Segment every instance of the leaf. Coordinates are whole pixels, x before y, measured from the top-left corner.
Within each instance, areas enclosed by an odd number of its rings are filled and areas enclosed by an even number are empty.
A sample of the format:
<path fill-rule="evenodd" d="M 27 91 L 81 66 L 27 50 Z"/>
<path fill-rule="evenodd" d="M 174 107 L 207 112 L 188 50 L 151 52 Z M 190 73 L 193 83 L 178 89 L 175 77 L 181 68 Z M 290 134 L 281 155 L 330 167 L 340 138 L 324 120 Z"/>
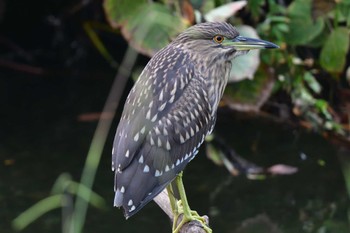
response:
<path fill-rule="evenodd" d="M 229 3 L 218 7 L 214 9 L 209 11 L 204 17 L 208 22 L 222 22 L 226 21 L 229 17 L 233 16 L 236 12 L 242 9 L 247 3 L 247 1 L 243 0 L 242 1 L 238 1 Z"/>
<path fill-rule="evenodd" d="M 248 7 L 254 18 L 259 18 L 257 17 L 261 14 L 263 5 L 265 4 L 265 0 L 248 0 Z"/>
<path fill-rule="evenodd" d="M 38 202 L 28 209 L 22 213 L 12 221 L 12 225 L 14 229 L 18 231 L 22 230 L 41 216 L 50 211 L 54 209 L 60 208 L 62 205 L 62 201 L 64 197 L 64 194 L 59 194 L 57 195 L 53 195 L 46 198 Z"/>
<path fill-rule="evenodd" d="M 346 62 L 346 55 L 349 49 L 349 30 L 344 27 L 339 27 L 332 31 L 330 35 L 327 39 L 321 51 L 320 58 L 320 63 L 323 68 L 328 72 L 337 73 L 342 72 L 345 66 Z"/>
<path fill-rule="evenodd" d="M 287 13 L 290 19 L 289 28 L 289 33 L 286 34 L 286 40 L 288 44 L 295 45 L 304 45 L 311 41 L 318 35 L 321 33 L 324 27 L 324 21 L 321 17 L 314 22 L 311 16 L 311 0 L 297 0 L 292 2 L 288 8 Z"/>
<path fill-rule="evenodd" d="M 100 53 L 111 65 L 113 67 L 117 68 L 117 63 L 112 56 L 108 51 L 104 44 L 101 40 L 97 33 L 95 31 L 94 25 L 92 22 L 88 21 L 87 21 L 83 23 L 83 28 L 96 48 Z"/>
<path fill-rule="evenodd" d="M 313 75 L 309 72 L 305 72 L 304 75 L 304 80 L 305 80 L 312 91 L 317 94 L 321 94 L 320 93 L 322 89 L 321 85 L 319 84 Z"/>
<path fill-rule="evenodd" d="M 211 143 L 209 141 L 206 145 L 205 150 L 206 148 L 206 154 L 208 158 L 214 162 L 214 164 L 218 165 L 222 165 L 223 163 L 222 159 L 224 156 L 222 151 Z"/>
<path fill-rule="evenodd" d="M 193 7 L 189 1 L 190 0 L 184 0 L 180 2 L 181 6 L 181 11 L 182 17 L 190 24 L 188 25 L 193 25 L 195 22 L 195 15 Z"/>
<path fill-rule="evenodd" d="M 319 17 L 324 16 L 335 8 L 336 4 L 336 1 L 334 0 L 312 0 L 312 17 L 315 19 Z"/>
<path fill-rule="evenodd" d="M 175 16 L 166 6 L 158 3 L 148 3 L 144 1 L 138 0 L 136 5 L 133 1 L 127 1 L 135 7 L 134 9 L 130 9 L 123 4 L 125 0 L 106 0 L 104 6 L 109 21 L 113 27 L 117 28 L 121 27 L 122 34 L 131 45 L 139 52 L 146 55 L 151 56 L 159 50 L 167 45 L 171 39 L 177 35 L 186 28 L 184 21 L 182 21 L 180 17 Z M 124 10 L 116 9 L 119 3 Z"/>
<path fill-rule="evenodd" d="M 232 66 L 230 75 L 229 80 L 229 82 L 235 82 L 240 81 L 244 79 L 253 79 L 254 75 L 256 71 L 259 66 L 260 62 L 259 53 L 260 55 L 259 50 L 255 50 L 251 51 L 247 54 L 242 56 L 236 57 L 232 62 Z M 236 27 L 240 34 L 240 35 L 253 38 L 259 38 L 254 28 L 251 27 L 246 25 L 242 25 L 244 26 L 240 26 Z"/>
<path fill-rule="evenodd" d="M 103 4 L 104 9 L 108 20 L 112 27 L 117 28 L 125 23 L 131 17 L 145 4 L 147 4 L 147 0 L 135 0 L 131 1 L 125 0 L 105 0 Z"/>
<path fill-rule="evenodd" d="M 229 106 L 230 107 L 239 111 L 258 111 L 260 108 L 266 101 L 269 97 L 272 91 L 275 81 L 272 77 L 270 77 L 268 73 L 262 70 L 258 70 L 256 74 L 256 78 L 253 80 L 245 80 L 235 83 L 228 85 L 225 90 L 225 94 L 224 98 Z"/>

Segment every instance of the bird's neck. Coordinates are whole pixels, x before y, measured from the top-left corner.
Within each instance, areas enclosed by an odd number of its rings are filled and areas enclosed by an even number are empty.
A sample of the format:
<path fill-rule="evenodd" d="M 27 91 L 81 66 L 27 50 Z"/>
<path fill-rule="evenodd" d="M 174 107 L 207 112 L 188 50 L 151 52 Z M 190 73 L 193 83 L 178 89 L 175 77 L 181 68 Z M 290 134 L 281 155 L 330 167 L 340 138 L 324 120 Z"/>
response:
<path fill-rule="evenodd" d="M 202 80 L 201 81 L 207 93 L 208 98 L 211 108 L 212 115 L 215 115 L 220 101 L 227 83 L 231 68 L 231 62 L 226 60 L 223 56 L 221 57 L 216 56 L 200 55 L 192 50 L 189 50 L 181 48 L 180 50 L 185 54 L 186 60 L 192 63 L 195 68 L 195 71 Z"/>
<path fill-rule="evenodd" d="M 231 64 L 229 64 L 226 62 L 224 63 L 220 63 L 214 66 L 213 67 L 209 78 L 208 87 L 209 92 L 208 94 L 210 101 L 213 105 L 213 109 L 216 111 L 218 107 L 220 101 L 223 95 L 227 83 L 231 68 Z"/>
<path fill-rule="evenodd" d="M 200 73 L 203 78 L 203 81 L 207 91 L 209 101 L 211 105 L 212 109 L 212 114 L 216 114 L 216 111 L 225 89 L 231 69 L 231 61 L 221 61 L 212 59 L 211 61 L 205 60 L 201 60 L 197 65 L 198 69 Z"/>

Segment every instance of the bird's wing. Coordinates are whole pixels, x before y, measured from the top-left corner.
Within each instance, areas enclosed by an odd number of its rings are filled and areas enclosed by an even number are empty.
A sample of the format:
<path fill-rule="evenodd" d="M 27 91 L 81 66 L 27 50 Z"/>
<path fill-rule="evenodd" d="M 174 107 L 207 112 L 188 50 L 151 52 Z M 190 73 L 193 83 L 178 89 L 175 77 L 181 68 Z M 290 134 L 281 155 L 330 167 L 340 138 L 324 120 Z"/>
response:
<path fill-rule="evenodd" d="M 131 163 L 148 134 L 154 127 L 162 117 L 168 113 L 174 104 L 179 98 L 191 79 L 194 75 L 194 70 L 192 64 L 184 62 L 186 60 L 185 57 L 171 66 L 155 69 L 159 60 L 166 59 L 166 55 L 163 59 L 161 52 L 159 55 L 154 57 L 145 68 L 137 81 L 131 90 L 127 98 L 121 118 L 118 126 L 114 141 L 112 155 L 112 169 L 117 171 L 124 169 Z"/>
<path fill-rule="evenodd" d="M 145 70 L 139 80 L 130 93 L 118 128 L 114 143 L 113 160 L 116 177 L 115 191 L 115 206 L 123 206 L 126 217 L 133 215 L 165 188 L 196 154 L 198 149 L 211 127 L 211 110 L 203 84 L 196 75 L 191 64 L 175 64 L 172 69 L 155 73 Z"/>

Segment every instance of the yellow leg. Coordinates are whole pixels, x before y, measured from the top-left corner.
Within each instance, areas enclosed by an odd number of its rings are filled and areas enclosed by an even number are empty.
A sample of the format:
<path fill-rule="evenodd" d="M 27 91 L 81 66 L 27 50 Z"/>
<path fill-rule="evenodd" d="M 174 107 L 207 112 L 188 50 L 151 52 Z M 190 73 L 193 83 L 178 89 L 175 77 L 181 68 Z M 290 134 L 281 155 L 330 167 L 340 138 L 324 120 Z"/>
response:
<path fill-rule="evenodd" d="M 178 220 L 179 214 L 179 212 L 176 200 L 173 194 L 173 190 L 171 185 L 170 183 L 167 187 L 167 190 L 169 199 L 173 214 L 173 223 L 172 230 L 174 231 L 176 229 L 176 225 Z"/>
<path fill-rule="evenodd" d="M 174 215 L 173 233 L 178 233 L 182 226 L 186 223 L 192 221 L 196 221 L 200 222 L 204 230 L 208 233 L 212 233 L 212 230 L 206 224 L 206 222 L 204 218 L 198 215 L 197 211 L 192 211 L 189 206 L 186 195 L 184 187 L 182 180 L 182 172 L 177 175 L 177 176 L 175 181 L 180 195 L 179 207 L 176 207 L 177 211 L 177 217 L 175 217 L 175 212 Z M 177 227 L 176 227 L 178 216 L 182 213 L 183 213 L 183 217 L 181 221 Z"/>

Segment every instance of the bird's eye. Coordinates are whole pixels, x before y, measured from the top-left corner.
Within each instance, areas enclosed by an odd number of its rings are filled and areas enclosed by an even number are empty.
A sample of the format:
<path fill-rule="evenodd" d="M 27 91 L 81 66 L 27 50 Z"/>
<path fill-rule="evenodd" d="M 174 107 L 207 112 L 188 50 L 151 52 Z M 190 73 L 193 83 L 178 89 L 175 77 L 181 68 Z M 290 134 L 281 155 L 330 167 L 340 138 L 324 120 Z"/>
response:
<path fill-rule="evenodd" d="M 221 44 L 224 40 L 224 36 L 220 35 L 216 35 L 213 39 L 215 42 Z"/>

